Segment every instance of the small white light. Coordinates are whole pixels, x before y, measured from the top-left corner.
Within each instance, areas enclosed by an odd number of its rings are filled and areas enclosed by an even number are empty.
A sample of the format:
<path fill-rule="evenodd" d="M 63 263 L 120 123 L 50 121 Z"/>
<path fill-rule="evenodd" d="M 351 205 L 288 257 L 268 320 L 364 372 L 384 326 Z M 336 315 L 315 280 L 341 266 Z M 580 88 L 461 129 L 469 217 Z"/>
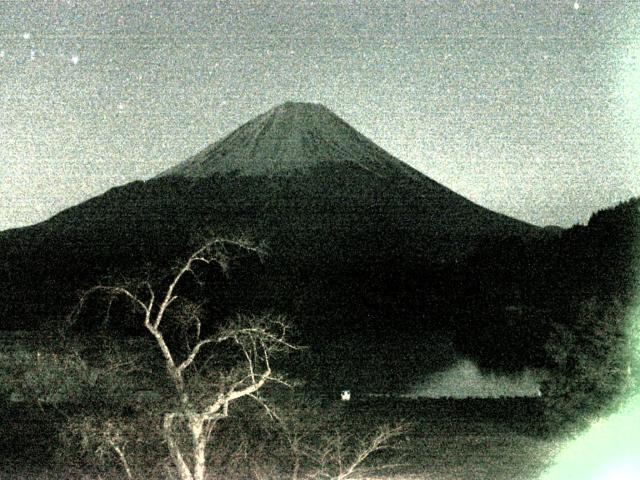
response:
<path fill-rule="evenodd" d="M 75 65 L 77 65 L 79 62 L 79 56 L 75 55 L 74 54 L 71 58 L 71 62 Z"/>
<path fill-rule="evenodd" d="M 344 401 L 350 401 L 351 397 L 351 394 L 350 390 L 343 390 L 341 393 L 341 400 Z"/>
<path fill-rule="evenodd" d="M 580 4 L 577 2 L 575 2 L 573 6 L 574 9 L 577 10 L 580 8 Z"/>
<path fill-rule="evenodd" d="M 25 32 L 24 34 L 23 32 L 23 36 L 22 34 L 23 39 L 27 40 L 31 38 L 31 34 L 29 32 Z"/>

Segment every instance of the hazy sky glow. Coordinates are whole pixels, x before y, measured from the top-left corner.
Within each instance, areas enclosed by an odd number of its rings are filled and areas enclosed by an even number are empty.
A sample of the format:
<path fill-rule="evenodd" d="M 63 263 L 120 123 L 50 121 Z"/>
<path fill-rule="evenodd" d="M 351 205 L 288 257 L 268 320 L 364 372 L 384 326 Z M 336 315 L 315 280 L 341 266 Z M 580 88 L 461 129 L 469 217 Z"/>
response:
<path fill-rule="evenodd" d="M 310 2 L 112 1 L 5 1 L 0 2 L 0 229 L 34 223 L 113 186 L 154 175 L 189 156 L 247 120 L 288 99 L 323 103 L 386 150 L 437 180 L 482 205 L 537 224 L 570 224 L 586 221 L 592 211 L 640 193 L 640 49 L 640 2 L 619 0 L 513 1 Z"/>

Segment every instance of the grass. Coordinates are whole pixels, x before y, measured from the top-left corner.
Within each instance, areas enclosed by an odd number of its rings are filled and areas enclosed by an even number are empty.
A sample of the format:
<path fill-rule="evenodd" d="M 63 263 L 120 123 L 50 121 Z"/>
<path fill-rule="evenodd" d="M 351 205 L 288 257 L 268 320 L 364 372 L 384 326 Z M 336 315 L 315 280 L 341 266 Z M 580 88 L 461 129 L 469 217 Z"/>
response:
<path fill-rule="evenodd" d="M 350 432 L 356 439 L 363 438 L 381 424 L 403 422 L 410 425 L 406 434 L 398 439 L 394 449 L 383 452 L 372 459 L 368 466 L 373 467 L 388 463 L 402 463 L 395 469 L 369 473 L 370 478 L 461 480 L 524 480 L 537 478 L 557 450 L 557 442 L 540 438 L 528 433 L 535 419 L 536 403 L 535 399 L 465 400 L 420 400 L 378 398 L 343 402 L 326 402 L 322 409 L 330 419 L 329 425 L 343 432 Z M 54 412 L 47 413 L 24 406 L 6 404 L 0 415 L 3 433 L 0 437 L 0 477 L 12 480 L 26 478 L 37 480 L 95 478 L 88 469 L 56 466 L 54 458 L 58 429 L 64 418 Z M 113 471 L 113 478 L 122 478 L 121 472 Z M 111 475 L 103 473 L 101 478 L 105 479 Z"/>
<path fill-rule="evenodd" d="M 402 460 L 407 466 L 397 469 L 393 476 L 405 478 L 499 480 L 536 479 L 556 450 L 556 442 L 530 434 L 536 413 L 536 401 L 531 399 L 476 399 L 458 400 L 442 399 L 402 400 L 376 399 L 345 406 L 343 418 L 353 424 L 353 429 L 371 429 L 373 425 L 388 422 L 404 421 L 412 426 L 400 445 Z"/>

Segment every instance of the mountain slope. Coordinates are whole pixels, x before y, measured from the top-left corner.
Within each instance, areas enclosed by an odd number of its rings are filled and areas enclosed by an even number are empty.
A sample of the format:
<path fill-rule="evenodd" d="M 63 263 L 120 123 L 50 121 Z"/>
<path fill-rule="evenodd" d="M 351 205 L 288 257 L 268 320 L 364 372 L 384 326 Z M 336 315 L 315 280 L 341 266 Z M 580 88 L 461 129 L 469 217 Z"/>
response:
<path fill-rule="evenodd" d="M 397 159 L 373 143 L 324 106 L 310 103 L 287 102 L 261 114 L 187 160 L 161 173 L 159 177 L 180 177 L 194 179 L 203 179 L 218 175 L 240 177 L 275 178 L 288 178 L 288 188 L 294 188 L 294 178 L 303 183 L 310 178 L 323 189 L 312 193 L 317 196 L 334 197 L 345 203 L 364 201 L 377 209 L 391 196 L 407 195 L 400 202 L 407 212 L 421 216 L 410 221 L 422 221 L 426 218 L 439 224 L 433 229 L 449 231 L 466 231 L 471 235 L 490 232 L 500 234 L 522 233 L 537 230 L 536 227 L 480 207 Z M 363 184 L 376 184 L 378 198 L 362 198 Z M 394 215 L 405 216 L 397 210 Z"/>
<path fill-rule="evenodd" d="M 314 166 L 323 162 L 339 163 L 350 162 L 381 177 L 400 175 L 417 179 L 424 179 L 423 175 L 390 155 L 351 127 L 327 108 L 318 104 L 288 102 L 275 107 L 243 125 L 224 138 L 206 148 L 191 158 L 162 173 L 161 177 L 168 175 L 203 178 L 216 174 L 234 173 L 238 175 L 269 176 L 308 172 Z"/>

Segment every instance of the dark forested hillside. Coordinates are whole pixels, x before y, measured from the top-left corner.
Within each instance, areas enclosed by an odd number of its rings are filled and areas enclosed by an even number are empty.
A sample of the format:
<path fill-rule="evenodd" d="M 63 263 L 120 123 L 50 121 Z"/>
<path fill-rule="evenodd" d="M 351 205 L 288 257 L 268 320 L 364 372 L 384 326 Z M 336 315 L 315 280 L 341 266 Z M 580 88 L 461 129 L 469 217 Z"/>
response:
<path fill-rule="evenodd" d="M 229 236 L 244 234 L 269 245 L 268 274 L 283 278 L 268 286 L 277 290 L 280 282 L 322 282 L 316 288 L 328 288 L 341 295 L 355 288 L 375 299 L 374 289 L 398 288 L 429 265 L 460 257 L 489 238 L 529 230 L 528 226 L 486 211 L 453 194 L 448 198 L 439 191 L 434 192 L 417 182 L 386 178 L 383 183 L 375 176 L 346 163 L 342 166 L 319 165 L 312 174 L 277 178 L 220 176 L 203 179 L 165 177 L 116 188 L 33 227 L 3 233 L 0 237 L 0 249 L 4 301 L 1 314 L 5 326 L 24 327 L 65 314 L 77 290 L 113 273 L 131 275 L 139 268 L 151 263 L 158 269 L 167 268 L 205 232 Z M 305 302 L 313 302 L 313 291 L 306 291 Z"/>
<path fill-rule="evenodd" d="M 545 325 L 552 323 L 571 323 L 581 303 L 594 300 L 607 303 L 615 301 L 628 304 L 633 294 L 638 270 L 640 223 L 639 201 L 635 199 L 595 213 L 586 226 L 578 225 L 564 231 L 541 236 L 513 237 L 475 252 L 459 270 L 460 279 L 459 300 L 455 302 L 461 306 L 461 319 L 468 312 L 467 326 L 485 332 L 493 324 L 496 331 L 509 330 L 508 325 L 519 325 L 533 331 L 549 332 Z M 523 334 L 522 341 L 535 345 L 537 334 L 530 338 Z M 488 355 L 486 361 L 492 364 L 494 355 Z M 464 333 L 461 338 L 474 338 Z M 537 355 L 529 350 L 525 355 Z M 472 341 L 467 349 L 473 350 Z"/>
<path fill-rule="evenodd" d="M 629 334 L 632 319 L 628 310 L 637 292 L 640 257 L 640 199 L 633 199 L 593 214 L 586 226 L 578 225 L 547 237 L 512 238 L 486 249 L 478 250 L 459 271 L 461 287 L 454 303 L 460 308 L 452 317 L 460 349 L 475 358 L 485 368 L 511 371 L 527 366 L 543 367 L 552 372 L 545 386 L 552 423 L 562 423 L 585 417 L 611 404 L 631 382 L 631 356 Z"/>

